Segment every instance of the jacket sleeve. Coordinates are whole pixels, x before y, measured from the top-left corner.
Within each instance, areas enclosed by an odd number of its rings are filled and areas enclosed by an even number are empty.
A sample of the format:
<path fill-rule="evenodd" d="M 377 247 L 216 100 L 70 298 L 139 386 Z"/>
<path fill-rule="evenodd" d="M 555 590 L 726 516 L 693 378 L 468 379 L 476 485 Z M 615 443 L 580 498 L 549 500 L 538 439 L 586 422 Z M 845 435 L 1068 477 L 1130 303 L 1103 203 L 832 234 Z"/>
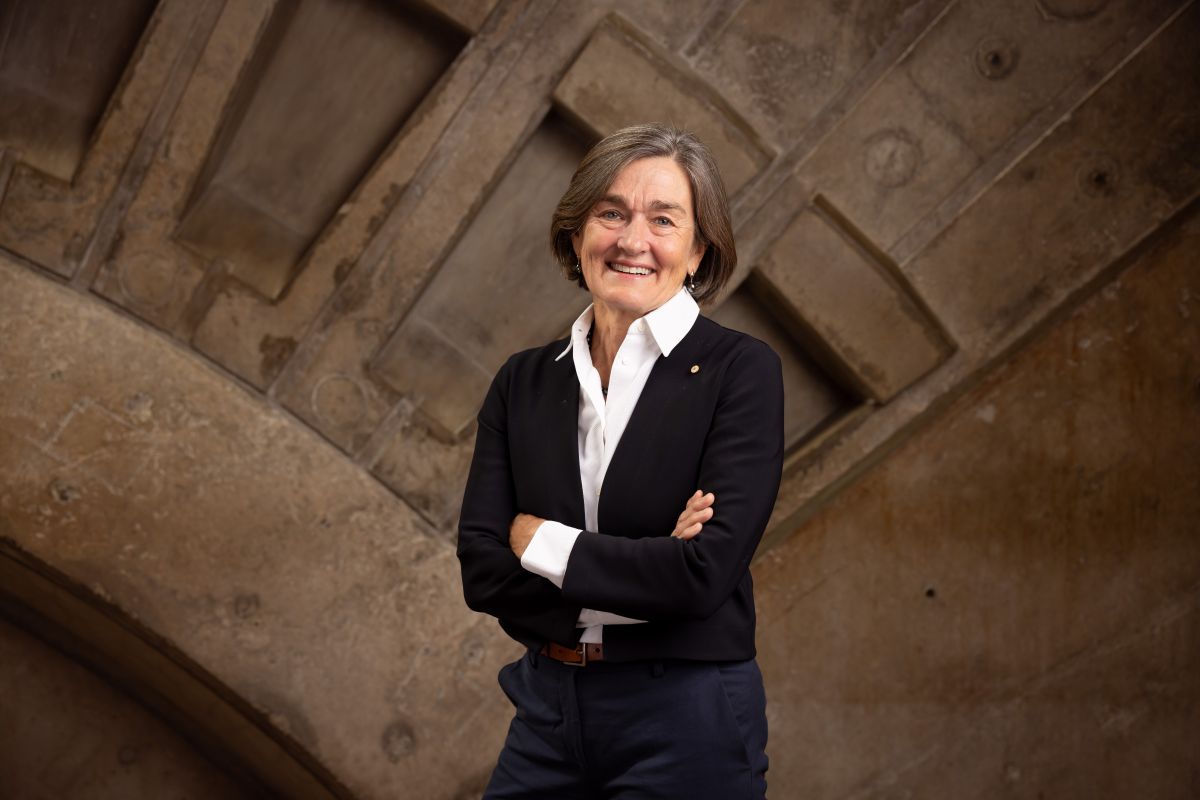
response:
<path fill-rule="evenodd" d="M 570 643 L 577 637 L 576 627 L 580 606 L 566 602 L 558 588 L 548 580 L 525 570 L 509 546 L 509 527 L 517 510 L 507 434 L 507 396 L 511 361 L 502 368 L 493 381 L 479 414 L 475 448 L 461 510 L 457 548 L 466 602 L 471 609 L 489 614 L 542 640 Z"/>
<path fill-rule="evenodd" d="M 748 345 L 734 356 L 723 377 L 713 417 L 702 450 L 698 489 L 715 494 L 714 515 L 695 538 L 686 541 L 666 535 L 637 538 L 583 531 L 574 543 L 562 588 L 563 597 L 571 603 L 650 621 L 708 618 L 726 601 L 745 574 L 772 512 L 781 478 L 783 451 L 783 392 L 780 359 L 766 344 L 750 339 Z"/>

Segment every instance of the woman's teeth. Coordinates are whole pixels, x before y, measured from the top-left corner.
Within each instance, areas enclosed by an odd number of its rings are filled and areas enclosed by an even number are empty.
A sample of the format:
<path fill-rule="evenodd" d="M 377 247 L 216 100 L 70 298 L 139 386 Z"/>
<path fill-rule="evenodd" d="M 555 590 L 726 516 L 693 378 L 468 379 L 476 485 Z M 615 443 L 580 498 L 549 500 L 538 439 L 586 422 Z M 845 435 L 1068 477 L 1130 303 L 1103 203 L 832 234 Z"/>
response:
<path fill-rule="evenodd" d="M 623 265 L 611 263 L 607 265 L 614 270 L 625 274 L 638 275 L 648 275 L 652 272 L 649 268 L 627 266 Z"/>

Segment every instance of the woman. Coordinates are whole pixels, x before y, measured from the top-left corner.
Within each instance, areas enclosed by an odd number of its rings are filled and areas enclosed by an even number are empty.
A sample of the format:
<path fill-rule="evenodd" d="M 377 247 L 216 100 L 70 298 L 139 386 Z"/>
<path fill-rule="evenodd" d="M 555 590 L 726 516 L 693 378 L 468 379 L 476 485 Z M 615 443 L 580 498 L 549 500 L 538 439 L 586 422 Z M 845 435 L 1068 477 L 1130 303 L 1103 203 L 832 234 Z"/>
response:
<path fill-rule="evenodd" d="M 601 141 L 585 156 L 553 216 L 552 246 L 565 274 L 591 293 L 593 304 L 576 320 L 569 339 L 513 355 L 497 374 L 479 413 L 476 446 L 461 513 L 458 552 L 469 607 L 496 616 L 505 632 L 528 648 L 525 657 L 501 669 L 500 684 L 517 710 L 485 798 L 762 798 L 765 794 L 765 702 L 754 646 L 754 609 L 749 564 L 774 505 L 782 464 L 783 395 L 779 359 L 764 343 L 699 316 L 697 302 L 718 292 L 737 264 L 726 198 L 714 160 L 696 137 L 662 125 L 626 127 Z"/>

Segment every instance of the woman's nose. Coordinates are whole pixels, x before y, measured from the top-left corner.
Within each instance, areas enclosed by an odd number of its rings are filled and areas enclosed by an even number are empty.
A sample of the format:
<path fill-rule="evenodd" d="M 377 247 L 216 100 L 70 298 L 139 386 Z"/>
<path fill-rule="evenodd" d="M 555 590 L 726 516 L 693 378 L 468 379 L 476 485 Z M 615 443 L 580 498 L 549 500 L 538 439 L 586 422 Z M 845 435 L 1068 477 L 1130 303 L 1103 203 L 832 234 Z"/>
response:
<path fill-rule="evenodd" d="M 635 215 L 624 228 L 618 240 L 618 244 L 622 250 L 631 253 L 641 253 L 646 249 L 647 235 L 646 222 Z"/>

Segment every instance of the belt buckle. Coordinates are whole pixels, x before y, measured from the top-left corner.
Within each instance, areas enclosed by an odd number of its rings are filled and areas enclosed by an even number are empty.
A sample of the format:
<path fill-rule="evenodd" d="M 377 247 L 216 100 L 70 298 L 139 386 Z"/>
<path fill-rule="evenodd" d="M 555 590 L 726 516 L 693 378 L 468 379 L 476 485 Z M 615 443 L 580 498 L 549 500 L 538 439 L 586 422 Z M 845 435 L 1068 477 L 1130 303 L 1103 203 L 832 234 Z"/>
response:
<path fill-rule="evenodd" d="M 561 662 L 567 665 L 575 667 L 583 667 L 587 665 L 587 648 L 585 643 L 580 642 L 575 648 L 575 652 L 580 656 L 580 660 L 578 662 L 572 661 L 567 661 Z"/>

